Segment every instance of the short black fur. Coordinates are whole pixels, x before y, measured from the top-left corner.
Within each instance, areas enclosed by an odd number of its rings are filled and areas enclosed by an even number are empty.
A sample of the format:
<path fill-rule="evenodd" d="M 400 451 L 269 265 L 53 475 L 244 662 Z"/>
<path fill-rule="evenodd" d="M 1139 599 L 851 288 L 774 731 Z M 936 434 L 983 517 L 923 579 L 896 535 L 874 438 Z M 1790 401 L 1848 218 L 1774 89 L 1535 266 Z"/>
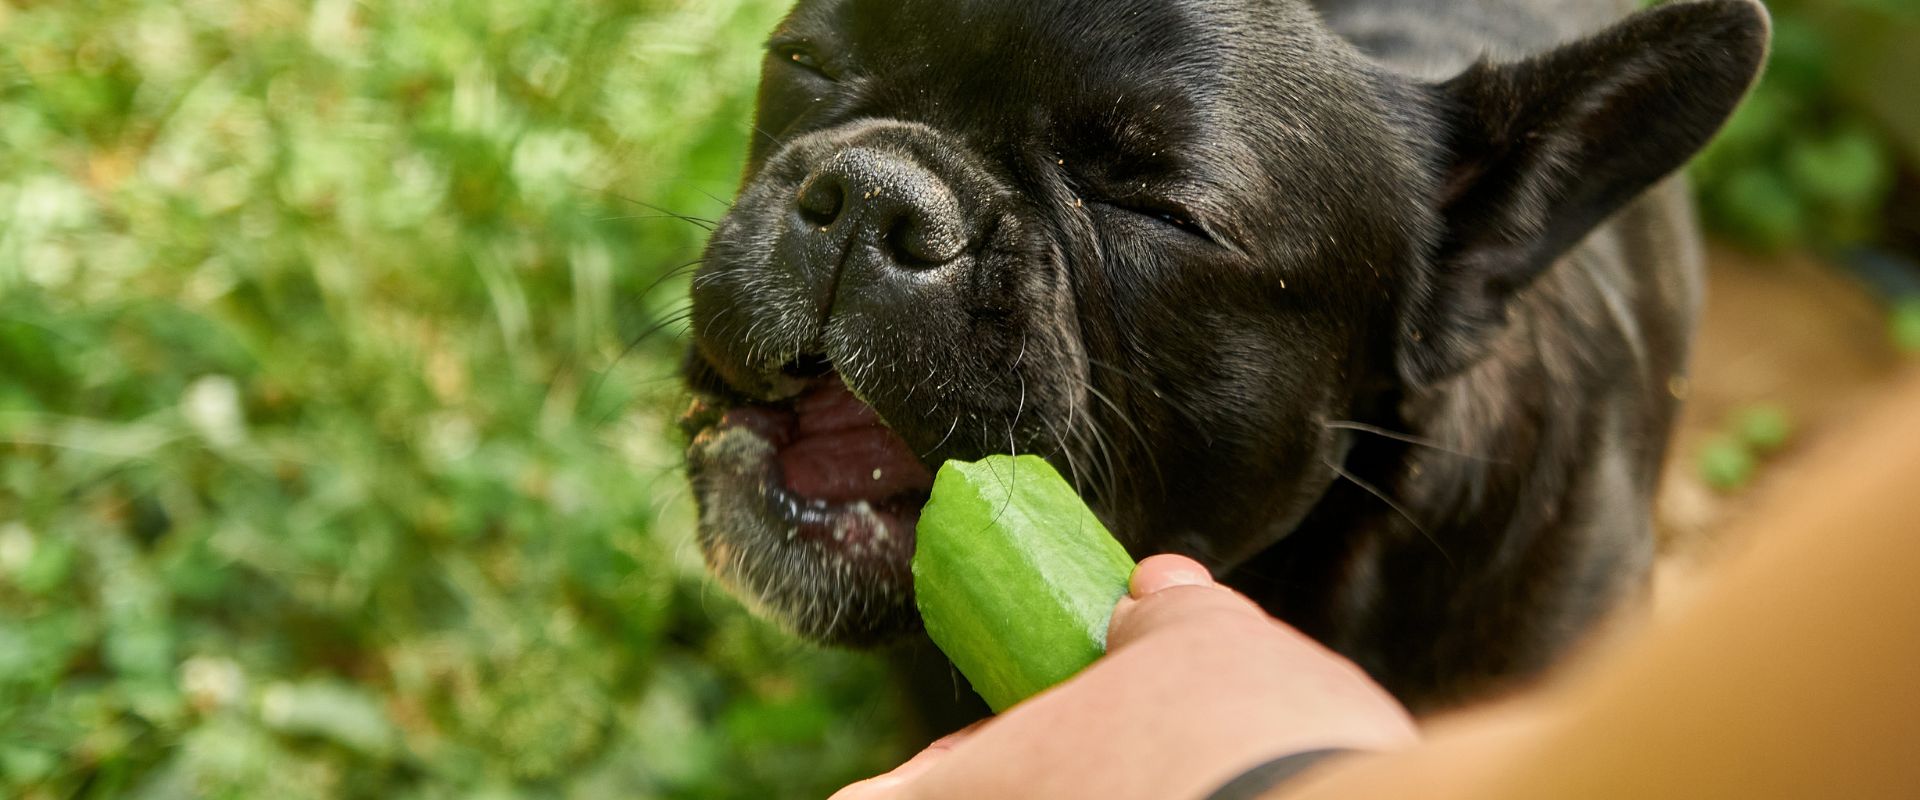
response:
<path fill-rule="evenodd" d="M 691 382 L 726 402 L 780 397 L 793 363 L 829 363 L 927 463 L 1012 450 L 1053 459 L 1134 553 L 1189 553 L 1271 610 L 1353 658 L 1418 710 L 1443 707 L 1534 675 L 1644 582 L 1651 558 L 1650 508 L 1699 298 L 1698 247 L 1682 188 L 1665 178 L 1701 147 L 1746 91 L 1765 53 L 1766 14 L 1747 0 L 1674 4 L 1608 23 L 1626 9 L 1600 0 L 1327 0 L 1314 7 L 1292 0 L 803 0 L 772 37 L 745 181 L 695 280 Z M 797 629 L 826 642 L 869 643 L 912 632 L 911 599 L 872 573 L 840 570 L 786 547 L 765 521 L 731 513 L 753 489 L 694 458 L 704 548 L 724 578 Z M 904 201 L 861 208 L 843 226 L 841 205 L 879 194 Z"/>

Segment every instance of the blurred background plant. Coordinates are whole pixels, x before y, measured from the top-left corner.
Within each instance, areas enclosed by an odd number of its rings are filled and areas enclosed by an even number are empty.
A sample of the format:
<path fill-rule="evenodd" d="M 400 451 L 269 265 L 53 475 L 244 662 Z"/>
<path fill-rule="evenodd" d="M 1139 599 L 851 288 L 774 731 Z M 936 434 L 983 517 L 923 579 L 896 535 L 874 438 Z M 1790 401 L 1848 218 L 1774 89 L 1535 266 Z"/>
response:
<path fill-rule="evenodd" d="M 430 0 L 405 4 L 336 0 L 0 0 L 0 795 L 11 797 L 813 797 L 898 759 L 901 709 L 873 659 L 806 648 L 749 616 L 705 578 L 691 534 L 673 419 L 685 275 L 705 236 L 701 221 L 724 212 L 747 136 L 759 42 L 785 0 Z M 1698 172 L 1711 224 L 1752 247 L 1913 254 L 1917 129 L 1908 88 L 1855 87 L 1847 62 L 1915 58 L 1912 6 L 1898 0 L 1779 3 L 1777 68 Z M 1827 26 L 1816 7 L 1875 21 L 1861 29 Z M 1736 441 L 1786 435 L 1762 415 Z M 1920 348 L 1920 309 L 1892 325 Z M 1731 481 L 1751 470 L 1736 452 L 1721 467 Z"/>
<path fill-rule="evenodd" d="M 890 759 L 893 709 L 869 660 L 805 648 L 750 618 L 705 580 L 690 530 L 671 419 L 684 267 L 697 256 L 705 230 L 650 207 L 716 217 L 735 181 L 748 127 L 759 40 L 784 9 L 780 0 L 360 3 L 349 0 L 104 0 L 0 5 L 0 568 L 0 797 L 816 797 Z"/>
<path fill-rule="evenodd" d="M 1771 0 L 1775 36 L 1767 69 L 1751 96 L 1691 168 L 1706 225 L 1720 239 L 1748 252 L 1753 269 L 1769 269 L 1769 258 L 1792 252 L 1813 253 L 1846 275 L 1881 307 L 1892 348 L 1920 355 L 1920 92 L 1909 76 L 1920 75 L 1920 0 Z M 1734 408 L 1718 425 L 1723 429 L 1699 450 L 1697 468 L 1701 481 L 1725 494 L 1744 490 L 1760 473 L 1760 467 L 1785 448 L 1788 413 L 1765 402 L 1760 408 Z M 1756 428 L 1781 432 L 1777 440 L 1751 435 Z"/>
<path fill-rule="evenodd" d="M 1882 295 L 1889 307 L 1890 331 L 1899 347 L 1920 354 L 1920 95 L 1911 79 L 1920 74 L 1920 0 L 1770 0 L 1775 32 L 1767 71 L 1751 96 L 1693 167 L 1706 223 L 1720 236 L 1758 252 L 1815 249 L 1846 266 Z"/>

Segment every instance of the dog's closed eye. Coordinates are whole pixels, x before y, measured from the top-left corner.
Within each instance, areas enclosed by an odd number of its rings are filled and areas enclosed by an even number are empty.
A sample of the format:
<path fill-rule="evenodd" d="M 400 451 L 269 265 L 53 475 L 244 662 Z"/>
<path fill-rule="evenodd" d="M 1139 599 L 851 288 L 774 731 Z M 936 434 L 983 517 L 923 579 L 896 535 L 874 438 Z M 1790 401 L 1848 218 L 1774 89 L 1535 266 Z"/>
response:
<path fill-rule="evenodd" d="M 827 61 L 811 43 L 798 40 L 776 40 L 769 44 L 769 50 L 776 60 L 791 64 L 815 76 L 832 81 L 838 80 Z"/>
<path fill-rule="evenodd" d="M 1210 244 L 1219 244 L 1218 240 L 1200 223 L 1192 213 L 1174 203 L 1134 200 L 1108 203 L 1110 207 L 1137 217 L 1148 219 Z"/>

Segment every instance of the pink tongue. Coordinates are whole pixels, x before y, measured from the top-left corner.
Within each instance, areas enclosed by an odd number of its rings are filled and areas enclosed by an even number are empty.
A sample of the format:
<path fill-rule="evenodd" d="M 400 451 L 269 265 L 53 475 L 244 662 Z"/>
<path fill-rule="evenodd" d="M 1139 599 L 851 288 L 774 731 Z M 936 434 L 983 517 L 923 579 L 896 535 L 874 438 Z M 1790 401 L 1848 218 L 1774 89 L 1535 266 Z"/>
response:
<path fill-rule="evenodd" d="M 884 426 L 872 409 L 854 396 L 837 380 L 803 396 L 795 404 L 799 427 L 794 441 L 778 452 L 787 487 L 802 497 L 838 502 L 861 500 L 880 501 L 908 491 L 931 487 L 932 477 L 903 440 Z"/>

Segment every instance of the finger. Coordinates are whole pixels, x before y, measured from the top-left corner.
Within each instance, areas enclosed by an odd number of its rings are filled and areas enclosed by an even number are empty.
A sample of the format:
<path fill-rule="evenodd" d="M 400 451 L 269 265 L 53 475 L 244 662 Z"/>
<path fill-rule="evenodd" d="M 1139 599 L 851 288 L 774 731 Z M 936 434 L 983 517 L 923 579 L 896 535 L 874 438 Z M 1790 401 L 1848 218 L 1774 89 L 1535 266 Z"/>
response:
<path fill-rule="evenodd" d="M 1214 581 L 1208 570 L 1198 562 L 1185 556 L 1165 554 L 1153 556 L 1139 563 L 1132 573 L 1129 588 L 1130 596 L 1137 599 L 1172 587 L 1185 585 L 1204 586 L 1214 585 Z"/>
<path fill-rule="evenodd" d="M 1108 651 L 1114 651 L 1159 631 L 1172 628 L 1194 628 L 1214 624 L 1263 629 L 1272 627 L 1273 621 L 1259 607 L 1237 593 L 1216 584 L 1206 585 L 1174 585 L 1137 599 L 1132 597 L 1122 598 L 1116 606 L 1108 631 Z"/>

